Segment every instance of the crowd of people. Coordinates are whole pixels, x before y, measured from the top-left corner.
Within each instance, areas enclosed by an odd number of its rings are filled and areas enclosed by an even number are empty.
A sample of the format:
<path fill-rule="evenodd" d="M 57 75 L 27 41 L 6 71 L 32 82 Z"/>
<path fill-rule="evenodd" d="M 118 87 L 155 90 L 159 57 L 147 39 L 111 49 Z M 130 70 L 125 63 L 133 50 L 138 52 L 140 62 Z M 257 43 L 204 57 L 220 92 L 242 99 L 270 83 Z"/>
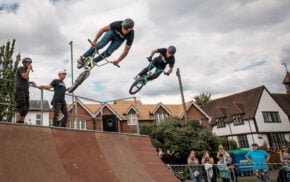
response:
<path fill-rule="evenodd" d="M 233 173 L 234 168 L 231 156 L 225 151 L 223 146 L 219 144 L 219 150 L 218 150 L 216 158 L 218 159 L 216 164 L 214 158 L 210 155 L 209 151 L 204 151 L 201 160 L 198 159 L 195 151 L 191 150 L 187 160 L 187 164 L 190 166 L 189 170 L 190 178 L 191 178 L 193 182 L 200 182 L 203 177 L 206 182 L 214 182 L 218 179 L 216 178 L 219 177 L 225 182 L 227 182 L 232 181 L 232 182 L 236 181 L 236 177 L 234 171 Z"/>
<path fill-rule="evenodd" d="M 192 150 L 189 153 L 187 160 L 189 175 L 190 179 L 194 182 L 206 181 L 207 182 L 216 182 L 218 178 L 225 182 L 234 182 L 238 181 L 238 177 L 235 168 L 238 166 L 235 166 L 233 159 L 229 153 L 225 151 L 224 147 L 220 144 L 217 153 L 215 157 L 211 156 L 209 151 L 202 152 L 202 157 L 199 159 L 196 151 Z M 264 150 L 258 147 L 258 144 L 254 143 L 252 145 L 252 150 L 249 150 L 244 157 L 249 162 L 240 165 L 251 166 L 253 174 L 256 174 L 257 180 L 264 181 L 270 181 L 269 168 L 268 164 L 270 159 L 270 155 Z M 286 146 L 282 146 L 280 154 L 280 159 L 282 166 L 279 172 L 277 179 L 278 182 L 287 182 L 290 171 L 290 154 Z M 161 159 L 163 155 L 164 157 L 164 152 L 160 149 L 158 151 L 158 155 Z"/>

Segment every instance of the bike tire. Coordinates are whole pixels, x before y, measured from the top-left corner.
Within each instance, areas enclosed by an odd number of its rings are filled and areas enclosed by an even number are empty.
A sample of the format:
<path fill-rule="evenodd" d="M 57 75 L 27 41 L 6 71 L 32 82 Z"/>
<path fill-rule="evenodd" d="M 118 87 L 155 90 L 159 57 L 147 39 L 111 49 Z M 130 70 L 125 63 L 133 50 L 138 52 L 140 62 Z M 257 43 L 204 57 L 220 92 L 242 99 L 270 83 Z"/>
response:
<path fill-rule="evenodd" d="M 77 88 L 78 88 L 79 85 L 82 84 L 85 79 L 87 79 L 88 75 L 89 77 L 90 71 L 83 71 L 77 78 L 74 83 L 70 88 L 68 91 L 70 93 L 71 93 Z"/>
<path fill-rule="evenodd" d="M 129 90 L 129 92 L 131 95 L 135 94 L 140 91 L 145 84 L 145 80 L 141 78 L 142 79 L 137 79 L 131 86 Z"/>

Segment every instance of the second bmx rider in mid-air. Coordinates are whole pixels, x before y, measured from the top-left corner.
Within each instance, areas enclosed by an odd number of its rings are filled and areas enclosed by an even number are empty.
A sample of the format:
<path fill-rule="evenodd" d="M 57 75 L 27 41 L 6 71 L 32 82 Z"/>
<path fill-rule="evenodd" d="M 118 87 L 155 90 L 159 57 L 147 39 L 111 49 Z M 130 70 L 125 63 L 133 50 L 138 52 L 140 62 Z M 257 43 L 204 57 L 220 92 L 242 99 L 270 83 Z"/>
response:
<path fill-rule="evenodd" d="M 160 48 L 152 51 L 150 55 L 147 59 L 157 68 L 161 70 L 163 70 L 165 69 L 167 64 L 169 64 L 169 70 L 164 74 L 168 75 L 172 73 L 175 62 L 175 58 L 174 53 L 175 55 L 176 50 L 175 46 L 170 46 L 167 48 Z M 136 81 L 137 79 L 144 76 L 145 75 L 154 68 L 153 66 L 149 64 L 150 65 L 146 67 L 135 77 Z M 160 76 L 160 75 L 162 72 L 156 70 L 152 75 L 148 77 L 148 81 L 155 79 Z M 154 54 L 157 54 L 155 53 L 159 53 L 159 56 L 153 58 Z"/>
<path fill-rule="evenodd" d="M 96 57 L 94 59 L 94 63 L 96 63 L 110 56 L 114 51 L 120 47 L 122 43 L 126 40 L 126 45 L 124 50 L 117 60 L 112 61 L 113 65 L 118 65 L 127 55 L 130 49 L 134 39 L 134 32 L 133 28 L 134 26 L 134 22 L 132 19 L 128 18 L 122 21 L 117 21 L 113 22 L 106 26 L 100 29 L 97 33 L 94 39 L 91 43 L 92 47 L 83 54 L 78 61 L 78 66 L 79 70 L 82 66 L 83 68 L 85 58 L 92 55 L 94 52 L 99 50 L 105 46 L 110 42 L 111 42 L 107 49 Z M 99 41 L 98 41 L 100 37 L 101 37 L 103 33 L 105 33 L 101 40 Z"/>

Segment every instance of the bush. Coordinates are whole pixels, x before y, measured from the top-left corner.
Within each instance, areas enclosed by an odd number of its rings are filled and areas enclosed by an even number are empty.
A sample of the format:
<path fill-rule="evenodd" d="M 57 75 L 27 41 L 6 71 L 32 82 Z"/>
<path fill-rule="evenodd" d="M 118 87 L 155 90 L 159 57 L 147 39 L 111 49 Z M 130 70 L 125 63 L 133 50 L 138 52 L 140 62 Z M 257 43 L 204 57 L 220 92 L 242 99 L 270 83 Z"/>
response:
<path fill-rule="evenodd" d="M 170 163 L 176 163 L 181 164 L 187 162 L 187 158 L 190 150 L 195 150 L 200 160 L 204 151 L 209 151 L 214 158 L 214 153 L 217 149 L 220 142 L 220 138 L 212 134 L 210 128 L 206 127 L 199 124 L 199 121 L 193 120 L 189 121 L 186 123 L 177 118 L 168 118 L 165 122 L 159 125 L 152 127 L 145 126 L 144 131 L 148 132 L 151 139 L 153 145 L 157 148 L 161 148 L 165 153 L 167 157 L 170 156 Z"/>

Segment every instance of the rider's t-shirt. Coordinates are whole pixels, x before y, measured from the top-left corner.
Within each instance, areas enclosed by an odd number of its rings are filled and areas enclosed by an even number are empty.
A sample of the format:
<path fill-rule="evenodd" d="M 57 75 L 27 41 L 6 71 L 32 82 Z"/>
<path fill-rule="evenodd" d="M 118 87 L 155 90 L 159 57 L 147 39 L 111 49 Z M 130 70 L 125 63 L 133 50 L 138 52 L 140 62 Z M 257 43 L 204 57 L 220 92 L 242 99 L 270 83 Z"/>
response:
<path fill-rule="evenodd" d="M 268 153 L 263 150 L 259 150 L 255 151 L 254 150 L 250 151 L 245 155 L 250 158 L 253 163 L 252 165 L 252 169 L 255 170 L 268 170 L 268 165 L 266 163 L 266 159 L 269 155 Z"/>
<path fill-rule="evenodd" d="M 158 51 L 156 52 L 160 53 L 160 55 L 154 59 L 154 64 L 159 67 L 164 68 L 165 68 L 168 63 L 169 65 L 169 67 L 172 68 L 173 68 L 173 67 L 175 63 L 175 59 L 174 55 L 170 56 L 171 57 L 166 57 L 166 55 L 167 49 L 165 48 L 161 48 L 156 50 Z"/>
<path fill-rule="evenodd" d="M 127 34 L 123 34 L 122 29 L 122 22 L 124 21 L 114 21 L 116 22 L 112 22 L 110 25 L 111 30 L 118 35 L 119 38 L 123 40 L 126 40 L 126 45 L 131 46 L 133 42 L 134 38 L 134 30 L 131 31 Z"/>
<path fill-rule="evenodd" d="M 27 70 L 25 67 L 21 66 L 17 68 L 16 77 L 16 90 L 20 90 L 27 91 L 29 90 L 29 79 L 26 79 L 21 76 L 21 74 L 22 74 L 28 71 Z"/>
<path fill-rule="evenodd" d="M 65 102 L 65 97 L 66 87 L 64 82 L 59 79 L 54 79 L 50 84 L 54 89 L 54 94 L 53 98 L 52 103 L 57 102 Z"/>

